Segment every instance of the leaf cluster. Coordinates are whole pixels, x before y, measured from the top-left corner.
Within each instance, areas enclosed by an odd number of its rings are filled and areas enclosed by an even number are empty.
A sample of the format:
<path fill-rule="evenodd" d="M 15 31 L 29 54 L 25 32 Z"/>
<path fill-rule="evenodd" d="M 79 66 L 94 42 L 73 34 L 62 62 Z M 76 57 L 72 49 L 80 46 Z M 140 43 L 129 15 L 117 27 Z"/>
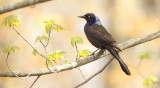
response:
<path fill-rule="evenodd" d="M 147 60 L 151 59 L 151 55 L 148 53 L 144 53 L 140 55 L 139 54 L 139 58 L 142 60 L 147 59 Z"/>
<path fill-rule="evenodd" d="M 13 26 L 14 27 L 18 27 L 21 22 L 22 24 L 21 17 L 20 15 L 13 14 L 11 15 L 10 15 L 7 17 L 3 19 L 2 24 L 3 25 L 4 23 L 5 26 L 9 26 L 9 27 Z"/>
<path fill-rule="evenodd" d="M 5 47 L 6 48 L 2 51 L 5 53 L 9 53 L 8 54 L 15 52 L 19 49 L 17 46 L 9 46 Z"/>
<path fill-rule="evenodd" d="M 44 35 L 40 36 L 37 37 L 35 42 L 40 41 L 38 42 L 47 41 L 49 40 L 48 37 L 47 37 Z"/>
<path fill-rule="evenodd" d="M 50 59 L 52 61 L 56 62 L 61 59 L 64 59 L 64 56 L 63 55 L 67 52 L 60 50 L 56 50 L 58 51 L 53 52 L 53 54 L 48 55 L 48 59 Z"/>
<path fill-rule="evenodd" d="M 158 78 L 154 76 L 150 76 L 149 78 L 144 79 L 143 84 L 148 87 L 152 85 L 153 84 L 159 83 L 158 82 Z"/>
<path fill-rule="evenodd" d="M 52 30 L 54 30 L 58 32 L 62 31 L 63 30 L 65 29 L 61 26 L 57 24 L 55 24 L 53 20 L 47 20 L 49 21 L 45 21 L 43 22 L 47 24 L 45 26 L 46 32 L 47 34 L 51 33 Z"/>
<path fill-rule="evenodd" d="M 78 54 L 79 59 L 80 57 L 84 58 L 92 53 L 91 52 L 91 51 L 87 49 L 83 49 L 85 50 L 80 50 L 79 49 Z"/>
<path fill-rule="evenodd" d="M 83 42 L 83 38 L 82 38 L 78 36 L 75 36 L 71 38 L 71 45 L 74 46 L 76 44 L 82 44 Z"/>

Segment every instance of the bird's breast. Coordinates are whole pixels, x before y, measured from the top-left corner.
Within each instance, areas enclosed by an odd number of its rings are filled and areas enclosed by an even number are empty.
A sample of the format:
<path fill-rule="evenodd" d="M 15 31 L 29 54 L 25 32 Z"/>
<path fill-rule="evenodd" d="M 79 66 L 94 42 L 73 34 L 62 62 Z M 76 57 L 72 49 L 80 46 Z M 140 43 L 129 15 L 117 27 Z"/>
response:
<path fill-rule="evenodd" d="M 91 32 L 90 33 L 90 29 L 86 28 L 87 29 L 84 29 L 86 36 L 90 43 L 97 48 L 103 49 L 103 45 L 100 40 L 99 40 L 94 36 L 96 35 Z"/>

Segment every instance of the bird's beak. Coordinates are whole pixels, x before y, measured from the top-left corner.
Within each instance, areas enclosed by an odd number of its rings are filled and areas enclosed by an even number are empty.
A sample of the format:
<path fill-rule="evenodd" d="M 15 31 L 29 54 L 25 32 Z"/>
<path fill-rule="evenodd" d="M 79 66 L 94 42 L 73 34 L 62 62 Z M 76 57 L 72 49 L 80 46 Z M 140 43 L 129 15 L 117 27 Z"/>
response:
<path fill-rule="evenodd" d="M 84 18 L 85 20 L 85 16 L 77 16 L 80 18 Z"/>

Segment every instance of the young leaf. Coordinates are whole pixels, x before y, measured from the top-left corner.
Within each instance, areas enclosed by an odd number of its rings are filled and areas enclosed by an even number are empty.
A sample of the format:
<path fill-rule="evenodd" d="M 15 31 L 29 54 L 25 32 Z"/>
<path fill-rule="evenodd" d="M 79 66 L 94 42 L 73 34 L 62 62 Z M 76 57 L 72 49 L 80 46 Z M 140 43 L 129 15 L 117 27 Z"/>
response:
<path fill-rule="evenodd" d="M 9 46 L 5 47 L 6 48 L 2 51 L 5 53 L 10 53 L 14 52 L 19 49 L 17 46 Z"/>
<path fill-rule="evenodd" d="M 149 53 L 144 53 L 142 54 L 138 57 L 142 60 L 147 59 L 147 60 L 151 59 L 151 57 Z"/>
<path fill-rule="evenodd" d="M 83 42 L 83 38 L 76 36 L 75 36 L 71 38 L 71 45 L 74 46 L 76 44 L 82 44 Z"/>
<path fill-rule="evenodd" d="M 11 15 L 10 15 L 7 17 L 3 19 L 2 24 L 3 25 L 4 23 L 5 26 L 9 26 L 9 27 L 13 26 L 14 27 L 18 27 L 21 22 L 22 24 L 21 17 L 20 15 L 13 14 Z"/>
<path fill-rule="evenodd" d="M 49 59 L 56 62 L 60 59 L 64 59 L 63 55 L 67 52 L 64 51 L 58 50 L 56 51 L 52 54 L 48 56 L 48 60 Z"/>
<path fill-rule="evenodd" d="M 35 57 L 38 53 L 37 52 L 38 49 L 34 50 L 33 49 L 32 53 Z"/>
<path fill-rule="evenodd" d="M 144 79 L 143 84 L 146 86 L 152 86 L 150 85 L 154 84 L 158 83 L 158 78 L 154 76 L 151 76 L 151 77 Z"/>
<path fill-rule="evenodd" d="M 56 60 L 60 59 L 64 59 L 63 54 L 67 53 L 64 51 L 59 50 L 53 53 L 53 59 Z"/>
<path fill-rule="evenodd" d="M 63 27 L 57 24 L 54 24 L 53 28 L 58 32 L 63 31 L 61 30 L 65 30 Z"/>
<path fill-rule="evenodd" d="M 37 37 L 35 42 L 40 41 L 48 41 L 48 37 L 47 37 L 43 35 L 41 36 L 39 36 Z"/>
<path fill-rule="evenodd" d="M 53 30 L 54 22 L 53 20 L 48 20 L 50 21 L 45 21 L 43 22 L 47 24 L 45 26 L 46 32 L 47 34 L 51 32 Z"/>
<path fill-rule="evenodd" d="M 45 26 L 46 32 L 47 34 L 51 32 L 53 30 L 58 31 L 56 32 L 60 32 L 60 31 L 65 29 L 61 26 L 56 24 L 55 24 L 53 20 L 47 20 L 49 21 L 45 21 L 43 22 L 47 24 Z"/>
<path fill-rule="evenodd" d="M 87 50 L 89 49 L 86 49 L 78 51 L 78 57 L 83 57 L 84 58 L 92 53 L 90 52 L 92 51 Z"/>
<path fill-rule="evenodd" d="M 49 57 L 46 59 L 48 59 L 47 63 L 48 65 L 52 65 L 52 64 L 54 60 L 53 59 L 53 55 L 52 54 L 47 56 Z"/>

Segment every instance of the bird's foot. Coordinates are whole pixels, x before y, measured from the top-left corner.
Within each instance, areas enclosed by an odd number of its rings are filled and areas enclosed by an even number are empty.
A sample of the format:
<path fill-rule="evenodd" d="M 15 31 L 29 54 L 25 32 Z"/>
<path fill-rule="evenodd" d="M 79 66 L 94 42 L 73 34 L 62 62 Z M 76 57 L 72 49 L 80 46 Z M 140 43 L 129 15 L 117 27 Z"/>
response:
<path fill-rule="evenodd" d="M 90 56 L 94 56 L 94 60 L 95 59 L 95 55 L 94 55 L 99 49 L 95 50 Z"/>

